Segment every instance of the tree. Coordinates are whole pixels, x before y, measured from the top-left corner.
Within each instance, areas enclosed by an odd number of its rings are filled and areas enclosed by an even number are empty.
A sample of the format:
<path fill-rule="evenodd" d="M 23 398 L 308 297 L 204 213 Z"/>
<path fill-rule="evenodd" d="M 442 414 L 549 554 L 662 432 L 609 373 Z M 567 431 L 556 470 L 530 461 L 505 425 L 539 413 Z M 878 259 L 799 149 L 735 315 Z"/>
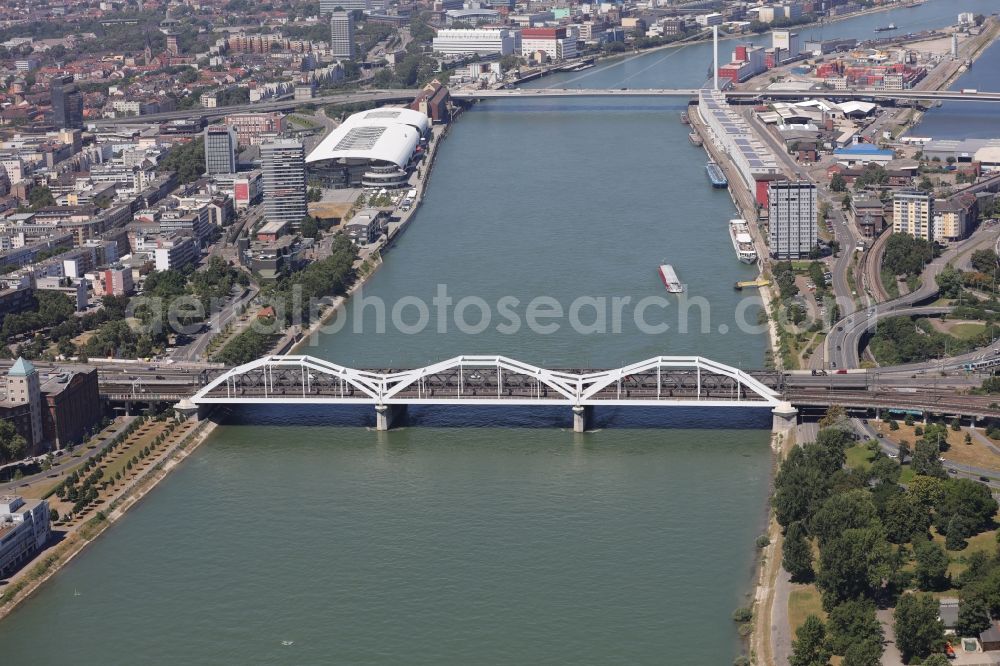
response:
<path fill-rule="evenodd" d="M 188 143 L 178 146 L 172 149 L 158 165 L 158 173 L 173 171 L 177 173 L 178 180 L 182 183 L 187 183 L 195 180 L 201 176 L 205 170 L 204 140 L 200 137 Z"/>
<path fill-rule="evenodd" d="M 930 192 L 934 190 L 934 185 L 928 176 L 924 175 L 918 184 L 918 189 L 925 192 Z"/>
<path fill-rule="evenodd" d="M 828 542 L 820 551 L 820 564 L 816 582 L 823 595 L 824 608 L 831 608 L 845 601 L 861 597 L 874 598 L 892 574 L 892 557 L 891 548 L 884 535 L 882 528 L 878 526 L 858 529 L 848 529 Z"/>
<path fill-rule="evenodd" d="M 922 662 L 924 666 L 950 666 L 951 663 L 945 654 L 937 653 L 930 655 L 930 656 Z"/>
<path fill-rule="evenodd" d="M 13 422 L 8 420 L 0 421 L 0 456 L 8 461 L 20 460 L 24 455 L 27 449 L 27 443 L 24 437 L 19 434 L 16 429 Z"/>
<path fill-rule="evenodd" d="M 876 481 L 881 485 L 893 485 L 897 483 L 900 477 L 902 471 L 899 463 L 892 459 L 885 456 L 879 456 L 872 464 L 869 472 L 870 478 Z"/>
<path fill-rule="evenodd" d="M 905 441 L 899 443 L 898 449 L 899 461 L 901 465 L 905 463 L 907 458 L 911 457 L 911 451 L 909 443 Z M 898 430 L 898 424 L 897 427 Z"/>
<path fill-rule="evenodd" d="M 956 551 L 965 549 L 967 545 L 966 539 L 973 534 L 969 519 L 960 514 L 956 514 L 949 520 L 945 529 L 945 547 L 949 550 Z"/>
<path fill-rule="evenodd" d="M 978 533 L 990 527 L 999 507 L 997 501 L 993 499 L 990 489 L 984 484 L 968 479 L 948 479 L 942 483 L 942 494 L 934 506 L 935 512 L 935 523 L 939 530 L 947 527 L 953 517 L 958 516 L 965 518 L 970 531 L 967 536 Z"/>
<path fill-rule="evenodd" d="M 772 501 L 777 521 L 786 528 L 793 522 L 807 520 L 821 503 L 829 494 L 829 475 L 810 460 L 805 447 L 795 447 L 789 454 L 781 466 L 775 482 L 775 493 Z"/>
<path fill-rule="evenodd" d="M 970 259 L 971 264 L 974 270 L 990 275 L 996 274 L 1000 265 L 1000 258 L 993 249 L 981 249 L 973 252 Z"/>
<path fill-rule="evenodd" d="M 911 464 L 913 471 L 919 475 L 934 477 L 942 479 L 947 478 L 947 474 L 939 458 L 940 451 L 938 444 L 922 439 L 917 441 Z"/>
<path fill-rule="evenodd" d="M 814 575 L 812 550 L 807 537 L 806 531 L 801 522 L 793 522 L 788 527 L 785 534 L 785 538 L 782 548 L 782 565 L 790 575 L 793 582 L 810 582 Z"/>
<path fill-rule="evenodd" d="M 933 591 L 943 589 L 948 581 L 947 577 L 948 557 L 941 546 L 933 541 L 928 540 L 917 542 L 914 547 L 914 552 L 916 563 L 914 574 L 919 588 L 925 591 Z"/>
<path fill-rule="evenodd" d="M 843 423 L 847 419 L 845 409 L 839 405 L 831 405 L 827 410 L 824 416 L 818 423 L 820 429 L 826 429 L 835 428 Z M 822 264 L 818 262 L 813 262 L 810 266 L 810 272 L 816 285 L 823 284 Z M 828 433 L 827 434 L 818 436 L 817 441 L 821 437 L 837 438 L 839 440 L 841 436 Z M 819 279 L 815 277 L 813 266 L 819 271 Z"/>
<path fill-rule="evenodd" d="M 28 196 L 28 202 L 32 210 L 38 210 L 45 207 L 55 205 L 56 203 L 51 191 L 48 187 L 43 185 L 32 188 Z"/>
<path fill-rule="evenodd" d="M 319 229 L 316 220 L 311 216 L 306 216 L 302 222 L 300 232 L 304 238 L 317 238 L 319 234 Z"/>
<path fill-rule="evenodd" d="M 883 508 L 881 515 L 887 538 L 891 543 L 900 544 L 907 543 L 917 535 L 926 535 L 931 523 L 930 508 L 914 500 L 909 493 L 897 493 L 888 498 Z"/>
<path fill-rule="evenodd" d="M 830 189 L 835 192 L 846 192 L 847 188 L 846 180 L 841 173 L 838 172 L 833 175 L 830 182 Z"/>
<path fill-rule="evenodd" d="M 810 525 L 810 532 L 817 538 L 821 548 L 832 539 L 842 534 L 849 529 L 860 529 L 879 525 L 876 508 L 868 491 L 859 489 L 836 494 L 827 499 L 814 515 Z"/>
<path fill-rule="evenodd" d="M 827 626 L 829 637 L 829 644 L 834 654 L 846 655 L 851 645 L 858 643 L 873 642 L 880 646 L 879 654 L 881 654 L 882 629 L 876 617 L 876 608 L 874 603 L 869 600 L 849 600 L 834 607 L 828 615 Z"/>
<path fill-rule="evenodd" d="M 984 599 L 980 595 L 968 596 L 963 595 L 960 601 L 956 630 L 959 636 L 966 636 L 977 637 L 982 632 L 989 628 L 990 624 L 989 608 Z"/>
<path fill-rule="evenodd" d="M 881 663 L 881 657 L 884 650 L 881 638 L 877 640 L 869 640 L 850 644 L 844 653 L 844 657 L 841 663 L 842 666 L 879 666 Z"/>
<path fill-rule="evenodd" d="M 897 647 L 901 650 L 904 663 L 908 663 L 914 657 L 925 658 L 933 652 L 940 650 L 944 643 L 944 625 L 938 618 L 939 602 L 929 594 L 907 594 L 903 595 L 898 601 L 894 614 L 894 623 Z"/>
<path fill-rule="evenodd" d="M 792 654 L 789 661 L 790 666 L 827 666 L 831 655 L 826 643 L 826 630 L 821 620 L 816 615 L 809 615 L 801 626 L 796 631 L 796 639 L 792 644 Z"/>

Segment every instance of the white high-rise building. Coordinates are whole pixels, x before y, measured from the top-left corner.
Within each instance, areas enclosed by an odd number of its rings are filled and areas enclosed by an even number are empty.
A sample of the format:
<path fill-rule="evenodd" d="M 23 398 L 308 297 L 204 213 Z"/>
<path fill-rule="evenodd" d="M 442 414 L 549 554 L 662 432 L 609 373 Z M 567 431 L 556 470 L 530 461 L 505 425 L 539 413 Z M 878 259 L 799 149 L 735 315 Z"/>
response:
<path fill-rule="evenodd" d="M 446 55 L 478 54 L 483 55 L 491 54 L 508 55 L 514 53 L 516 45 L 517 31 L 502 29 L 443 29 L 438 31 L 437 35 L 433 40 L 433 51 Z"/>
<path fill-rule="evenodd" d="M 355 58 L 354 24 L 353 15 L 348 11 L 336 11 L 331 14 L 331 53 L 334 57 L 351 60 Z"/>
<path fill-rule="evenodd" d="M 789 57 L 796 57 L 801 51 L 800 42 L 798 33 L 793 32 L 789 30 L 774 30 L 772 33 L 772 47 L 781 49 L 789 53 Z"/>
<path fill-rule="evenodd" d="M 795 259 L 807 257 L 817 244 L 817 189 L 815 184 L 807 182 L 776 181 L 769 183 L 768 194 L 768 208 L 769 246 L 772 256 L 778 259 Z"/>
<path fill-rule="evenodd" d="M 265 214 L 268 221 L 287 221 L 293 228 L 298 228 L 307 213 L 304 148 L 302 143 L 294 140 L 281 140 L 260 145 L 262 164 L 262 186 L 264 198 Z"/>
<path fill-rule="evenodd" d="M 893 233 L 904 233 L 930 241 L 934 240 L 934 200 L 931 194 L 914 190 L 895 192 L 893 196 Z"/>

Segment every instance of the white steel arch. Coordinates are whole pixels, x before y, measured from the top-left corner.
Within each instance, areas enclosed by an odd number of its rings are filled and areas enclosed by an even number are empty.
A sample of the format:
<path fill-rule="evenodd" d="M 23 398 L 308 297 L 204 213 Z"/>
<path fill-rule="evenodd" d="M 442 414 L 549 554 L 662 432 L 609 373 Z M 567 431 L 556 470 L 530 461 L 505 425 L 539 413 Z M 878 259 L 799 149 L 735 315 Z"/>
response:
<path fill-rule="evenodd" d="M 268 403 L 405 405 L 410 404 L 548 404 L 584 407 L 599 405 L 715 406 L 778 406 L 780 394 L 743 370 L 697 356 L 659 356 L 619 368 L 581 374 L 538 367 L 503 356 L 459 356 L 420 368 L 385 373 L 351 368 L 306 355 L 269 356 L 232 368 L 203 387 L 190 400 L 198 405 L 217 404 Z M 686 385 L 669 391 L 671 373 L 683 375 Z M 721 378 L 727 382 L 724 388 L 716 386 Z M 471 391 L 468 385 L 482 382 Z"/>

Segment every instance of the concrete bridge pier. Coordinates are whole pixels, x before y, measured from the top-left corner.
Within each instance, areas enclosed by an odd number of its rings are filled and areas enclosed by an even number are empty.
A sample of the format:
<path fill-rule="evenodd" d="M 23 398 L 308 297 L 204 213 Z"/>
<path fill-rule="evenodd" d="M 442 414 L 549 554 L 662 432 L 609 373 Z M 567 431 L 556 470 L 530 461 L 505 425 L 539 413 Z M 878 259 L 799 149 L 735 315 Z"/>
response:
<path fill-rule="evenodd" d="M 772 428 L 775 433 L 784 435 L 796 427 L 798 418 L 798 410 L 788 402 L 782 402 L 772 410 L 773 419 L 772 422 Z"/>
<path fill-rule="evenodd" d="M 174 405 L 174 411 L 176 418 L 184 417 L 198 421 L 206 419 L 211 411 L 211 405 L 196 405 L 189 398 L 185 398 Z"/>
<path fill-rule="evenodd" d="M 387 431 L 396 425 L 398 421 L 404 418 L 408 407 L 404 404 L 390 404 L 386 405 L 375 405 L 376 415 L 376 431 Z"/>
<path fill-rule="evenodd" d="M 572 408 L 573 414 L 573 420 L 574 432 L 583 433 L 592 428 L 593 414 L 593 406 L 583 406 L 577 405 Z"/>

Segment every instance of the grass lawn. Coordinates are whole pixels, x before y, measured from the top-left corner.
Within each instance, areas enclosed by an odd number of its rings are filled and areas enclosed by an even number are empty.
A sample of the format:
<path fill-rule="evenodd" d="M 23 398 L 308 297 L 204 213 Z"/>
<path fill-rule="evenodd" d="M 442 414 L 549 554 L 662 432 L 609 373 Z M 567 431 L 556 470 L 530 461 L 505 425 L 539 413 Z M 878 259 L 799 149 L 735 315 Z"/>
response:
<path fill-rule="evenodd" d="M 949 448 L 941 454 L 946 460 L 959 465 L 967 465 L 996 470 L 1000 473 L 1000 458 L 974 435 L 971 444 L 965 444 L 965 435 L 968 429 L 963 427 L 960 431 L 954 431 L 948 428 L 947 441 Z M 887 437 L 897 442 L 903 440 L 908 441 L 912 450 L 917 439 L 922 437 L 915 434 L 915 429 L 919 423 L 909 427 L 901 421 L 897 421 L 899 429 L 895 431 L 890 430 L 886 422 L 873 422 L 876 429 Z"/>
<path fill-rule="evenodd" d="M 862 443 L 858 443 L 846 450 L 846 462 L 849 467 L 855 468 L 859 467 L 867 471 L 871 466 L 871 462 L 875 455 Z"/>
<path fill-rule="evenodd" d="M 789 595 L 788 608 L 788 616 L 792 637 L 808 616 L 812 614 L 816 615 L 822 620 L 826 621 L 826 615 L 822 608 L 821 595 L 813 584 L 792 584 L 792 590 Z"/>
<path fill-rule="evenodd" d="M 968 340 L 976 337 L 982 334 L 986 328 L 985 324 L 974 322 L 965 322 L 963 323 L 957 323 L 949 327 L 949 333 L 960 340 Z"/>

